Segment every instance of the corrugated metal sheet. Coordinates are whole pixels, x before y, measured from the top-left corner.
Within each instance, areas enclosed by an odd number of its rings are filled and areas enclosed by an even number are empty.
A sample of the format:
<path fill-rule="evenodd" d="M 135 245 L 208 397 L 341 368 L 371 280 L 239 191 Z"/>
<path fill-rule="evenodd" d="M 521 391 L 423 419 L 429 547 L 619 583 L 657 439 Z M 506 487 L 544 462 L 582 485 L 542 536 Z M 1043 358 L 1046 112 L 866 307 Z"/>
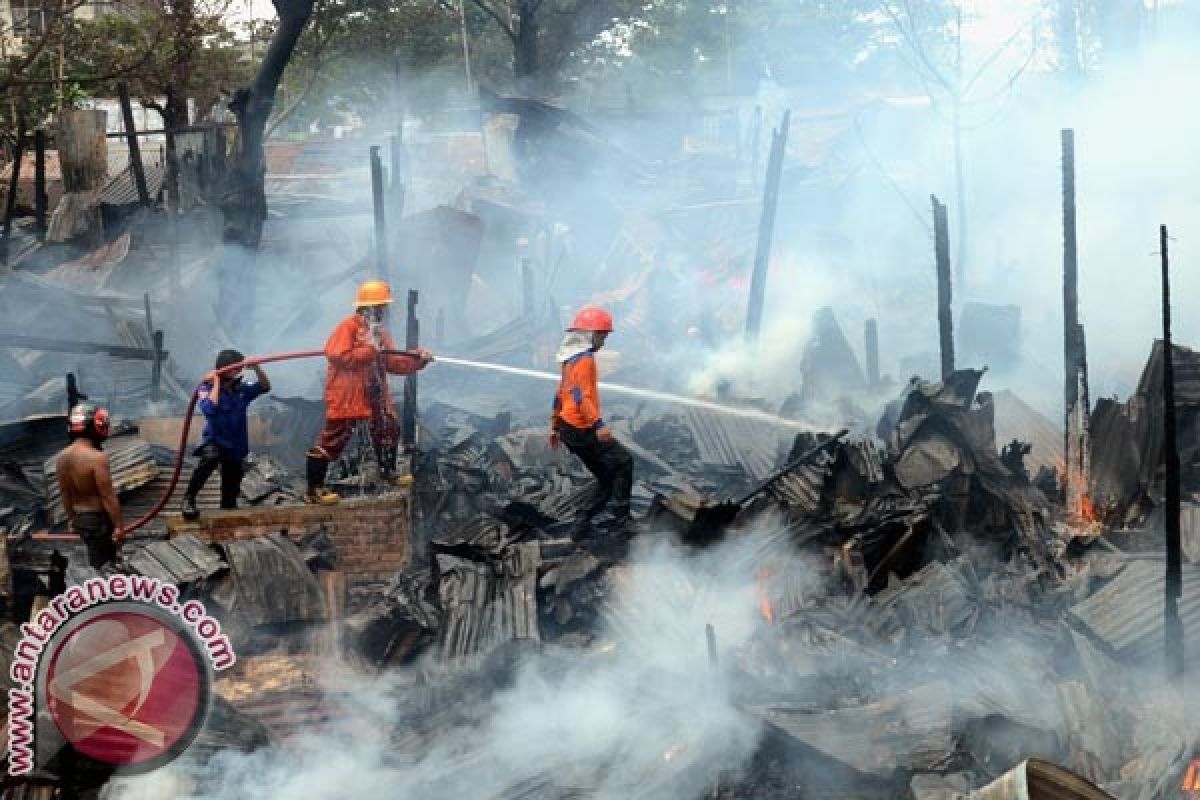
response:
<path fill-rule="evenodd" d="M 858 707 L 818 713 L 805 709 L 777 705 L 747 709 L 772 726 L 833 759 L 838 760 L 863 773 L 890 777 L 900 765 L 919 771 L 939 769 L 955 749 L 952 706 L 948 686 L 931 685 L 895 696 L 885 701 Z"/>
<path fill-rule="evenodd" d="M 225 591 L 213 592 L 214 599 L 228 611 L 252 625 L 323 621 L 327 617 L 323 594 L 315 576 L 309 571 L 300 551 L 287 537 L 280 533 L 271 533 L 264 537 L 227 542 L 221 545 L 230 568 L 229 584 L 223 587 Z"/>
<path fill-rule="evenodd" d="M 1180 405 L 1200 405 L 1200 353 L 1175 343 L 1173 357 L 1176 402 Z M 1164 349 L 1162 340 L 1155 340 L 1152 352 L 1141 376 L 1136 393 L 1144 397 L 1154 398 L 1161 397 Z"/>
<path fill-rule="evenodd" d="M 1037 759 L 1029 759 L 1011 770 L 989 785 L 969 794 L 970 800 L 1116 800 L 1111 795 L 1063 767 Z"/>
<path fill-rule="evenodd" d="M 1140 559 L 1132 561 L 1106 586 L 1069 610 L 1068 614 L 1077 621 L 1094 637 L 1123 658 L 1138 659 L 1163 652 L 1164 564 L 1159 560 Z M 1183 594 L 1178 607 L 1186 635 L 1190 637 L 1200 634 L 1200 567 L 1185 565 L 1183 569 Z"/>
<path fill-rule="evenodd" d="M 689 408 L 684 415 L 700 454 L 700 459 L 707 464 L 738 466 L 755 479 L 766 478 L 779 463 L 780 454 L 789 444 L 793 431 L 769 423 L 728 414 L 720 414 Z"/>
<path fill-rule="evenodd" d="M 508 546 L 499 560 L 478 561 L 445 553 L 435 556 L 439 574 L 439 594 L 444 613 L 440 634 L 441 658 L 448 661 L 474 654 L 482 654 L 509 640 L 540 640 L 537 613 L 536 587 L 538 567 L 540 563 L 540 546 L 536 541 Z"/>
<path fill-rule="evenodd" d="M 116 437 L 106 445 L 105 450 L 108 455 L 114 488 L 119 495 L 151 483 L 158 476 L 159 470 L 151 445 L 141 439 L 132 437 Z M 56 456 L 44 462 L 43 472 L 51 519 L 54 525 L 65 521 L 66 517 L 56 475 Z"/>
<path fill-rule="evenodd" d="M 228 566 L 225 561 L 206 543 L 191 535 L 187 535 L 164 541 L 153 542 L 133 552 L 126 560 L 130 568 L 139 574 L 177 585 L 185 585 L 209 578 Z"/>
<path fill-rule="evenodd" d="M 118 173 L 112 176 L 102 190 L 100 199 L 102 203 L 109 205 L 131 205 L 140 202 L 133 173 L 132 163 Z M 162 190 L 166 169 L 165 165 L 147 161 L 144 165 L 144 171 L 149 196 L 153 198 Z"/>

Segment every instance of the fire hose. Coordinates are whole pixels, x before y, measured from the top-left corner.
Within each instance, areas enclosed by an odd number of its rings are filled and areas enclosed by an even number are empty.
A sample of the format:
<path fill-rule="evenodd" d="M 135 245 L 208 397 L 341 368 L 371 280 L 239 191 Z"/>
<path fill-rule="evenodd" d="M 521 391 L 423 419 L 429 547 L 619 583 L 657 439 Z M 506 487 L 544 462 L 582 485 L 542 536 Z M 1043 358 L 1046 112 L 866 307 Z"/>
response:
<path fill-rule="evenodd" d="M 169 483 L 156 505 L 140 518 L 123 528 L 123 533 L 127 535 L 146 525 L 164 509 L 178 486 L 185 457 L 190 430 L 202 382 L 195 387 L 191 394 L 185 414 L 180 436 L 179 444 Z M 282 361 L 325 356 L 324 350 L 296 351 L 252 357 L 215 371 L 218 376 L 239 371 L 251 367 Z M 421 358 L 417 353 L 405 350 L 389 350 L 380 350 L 382 356 L 403 356 L 416 359 Z M 72 532 L 63 537 L 75 537 Z"/>

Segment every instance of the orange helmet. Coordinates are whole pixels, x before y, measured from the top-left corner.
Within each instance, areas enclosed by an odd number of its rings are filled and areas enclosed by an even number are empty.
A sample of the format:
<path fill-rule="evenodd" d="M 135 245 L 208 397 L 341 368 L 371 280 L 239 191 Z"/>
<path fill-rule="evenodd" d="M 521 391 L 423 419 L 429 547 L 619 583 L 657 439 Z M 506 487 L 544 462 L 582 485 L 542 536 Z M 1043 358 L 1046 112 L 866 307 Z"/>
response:
<path fill-rule="evenodd" d="M 372 279 L 361 284 L 356 292 L 355 308 L 371 307 L 391 304 L 393 300 L 390 288 L 387 282 L 377 279 Z"/>
<path fill-rule="evenodd" d="M 596 306 L 585 306 L 577 313 L 568 330 L 573 331 L 585 331 L 611 333 L 613 329 L 613 319 L 609 312 Z"/>

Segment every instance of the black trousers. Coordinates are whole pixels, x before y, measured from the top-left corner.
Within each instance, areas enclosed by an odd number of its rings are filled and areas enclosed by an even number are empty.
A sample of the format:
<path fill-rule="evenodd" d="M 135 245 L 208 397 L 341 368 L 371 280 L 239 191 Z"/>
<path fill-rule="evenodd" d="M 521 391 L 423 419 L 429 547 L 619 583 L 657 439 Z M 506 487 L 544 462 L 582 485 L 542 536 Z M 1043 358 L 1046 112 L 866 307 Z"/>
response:
<path fill-rule="evenodd" d="M 99 569 L 106 564 L 116 561 L 117 549 L 112 537 L 114 525 L 106 512 L 80 512 L 75 515 L 74 530 L 86 544 L 90 566 L 94 569 Z"/>
<path fill-rule="evenodd" d="M 244 464 L 242 459 L 233 457 L 229 452 L 213 443 L 209 443 L 198 448 L 194 453 L 200 459 L 190 479 L 185 493 L 187 497 L 194 499 L 219 465 L 221 472 L 221 509 L 236 509 L 244 472 Z"/>
<path fill-rule="evenodd" d="M 594 517 L 612 500 L 618 515 L 629 513 L 633 476 L 633 458 L 629 451 L 616 440 L 606 443 L 600 441 L 594 429 L 581 429 L 562 423 L 559 428 L 560 439 L 567 449 L 579 458 L 595 478 L 599 487 L 586 513 L 589 518 Z"/>

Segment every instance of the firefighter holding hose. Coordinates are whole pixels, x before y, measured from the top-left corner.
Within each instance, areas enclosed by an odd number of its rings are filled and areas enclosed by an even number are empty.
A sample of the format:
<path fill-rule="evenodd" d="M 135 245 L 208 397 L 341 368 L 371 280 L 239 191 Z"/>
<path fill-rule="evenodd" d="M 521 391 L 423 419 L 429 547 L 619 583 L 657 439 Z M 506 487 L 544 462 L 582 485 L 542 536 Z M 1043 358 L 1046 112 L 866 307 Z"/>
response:
<path fill-rule="evenodd" d="M 352 437 L 356 423 L 366 421 L 379 466 L 386 480 L 400 486 L 409 485 L 410 477 L 396 475 L 396 451 L 399 440 L 399 424 L 390 393 L 387 376 L 415 374 L 434 360 L 428 350 L 419 349 L 411 354 L 393 353 L 397 348 L 385 325 L 388 307 L 393 302 L 390 286 L 382 280 L 368 280 L 357 289 L 354 312 L 336 327 L 325 345 L 328 368 L 325 390 L 325 423 L 315 443 L 307 454 L 307 489 L 304 499 L 307 504 L 335 505 L 340 497 L 324 485 L 329 464 L 338 458 Z"/>
<path fill-rule="evenodd" d="M 613 437 L 601 414 L 595 353 L 602 348 L 613 327 L 612 315 L 597 306 L 586 306 L 578 312 L 559 347 L 556 360 L 561 364 L 561 378 L 553 404 L 551 446 L 556 448 L 560 443 L 580 459 L 599 484 L 590 506 L 576 518 L 576 533 L 585 533 L 594 519 L 612 500 L 614 516 L 619 527 L 631 534 L 636 532 L 630 514 L 630 504 L 633 474 L 633 459 L 628 450 Z"/>

